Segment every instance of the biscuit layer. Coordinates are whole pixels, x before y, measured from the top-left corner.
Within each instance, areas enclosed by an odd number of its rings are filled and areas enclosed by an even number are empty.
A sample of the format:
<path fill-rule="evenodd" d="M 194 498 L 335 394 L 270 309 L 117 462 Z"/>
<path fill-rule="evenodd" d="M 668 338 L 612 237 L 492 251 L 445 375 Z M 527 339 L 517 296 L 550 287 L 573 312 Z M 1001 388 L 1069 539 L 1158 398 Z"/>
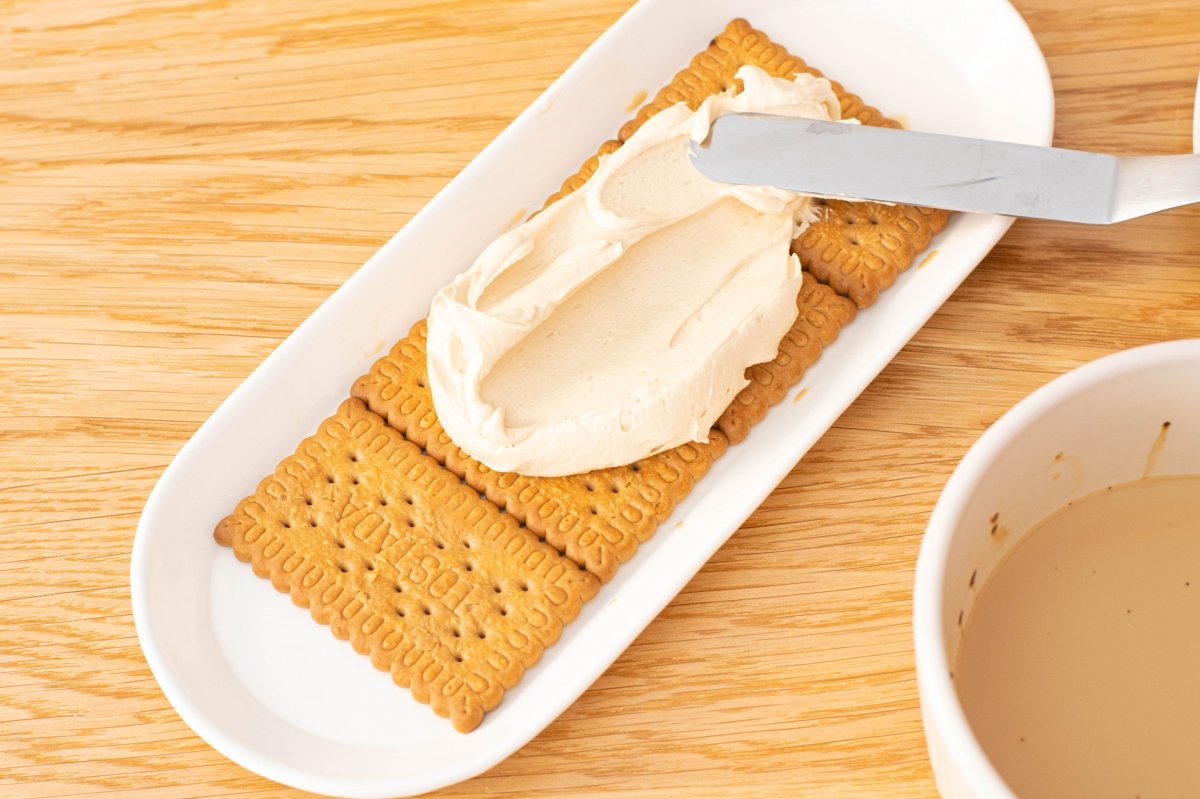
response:
<path fill-rule="evenodd" d="M 597 589 L 598 581 L 462 482 L 353 398 L 344 404 L 217 526 L 214 537 L 274 585 L 371 661 L 463 732 L 471 731 L 535 662 Z"/>

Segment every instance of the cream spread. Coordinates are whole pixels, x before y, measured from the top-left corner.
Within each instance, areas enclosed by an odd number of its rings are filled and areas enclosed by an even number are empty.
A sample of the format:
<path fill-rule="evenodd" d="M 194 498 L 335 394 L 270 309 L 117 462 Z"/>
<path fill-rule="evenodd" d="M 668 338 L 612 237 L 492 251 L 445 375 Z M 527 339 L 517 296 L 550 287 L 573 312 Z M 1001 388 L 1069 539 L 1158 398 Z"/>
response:
<path fill-rule="evenodd" d="M 773 78 L 757 68 L 743 67 L 737 74 L 745 88 L 710 97 L 694 112 L 681 103 L 652 116 L 620 149 L 604 158 L 585 185 L 490 244 L 473 265 L 435 296 L 429 317 L 428 346 L 429 380 L 436 412 L 449 436 L 469 454 L 492 469 L 532 475 L 557 476 L 628 463 L 688 441 L 706 441 L 712 424 L 746 383 L 745 368 L 774 358 L 778 343 L 794 321 L 802 270 L 789 244 L 811 217 L 810 198 L 774 188 L 735 186 L 709 181 L 688 163 L 688 139 L 704 140 L 713 118 L 728 112 L 756 112 L 838 120 L 840 106 L 827 81 L 802 74 L 791 80 Z"/>

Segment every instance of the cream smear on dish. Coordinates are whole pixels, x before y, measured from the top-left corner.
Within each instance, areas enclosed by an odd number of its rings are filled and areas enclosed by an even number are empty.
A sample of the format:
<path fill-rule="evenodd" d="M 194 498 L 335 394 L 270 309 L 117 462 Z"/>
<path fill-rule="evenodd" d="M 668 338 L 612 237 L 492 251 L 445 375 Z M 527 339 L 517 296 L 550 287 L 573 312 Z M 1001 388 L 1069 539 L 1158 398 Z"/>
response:
<path fill-rule="evenodd" d="M 752 66 L 736 73 L 743 86 L 706 99 L 694 112 L 681 102 L 649 119 L 620 149 L 604 158 L 586 184 L 492 243 L 470 268 L 435 296 L 429 316 L 428 361 L 430 385 L 438 418 L 454 442 L 491 469 L 548 477 L 629 463 L 688 441 L 706 441 L 712 424 L 746 383 L 745 368 L 773 358 L 779 341 L 794 321 L 802 271 L 789 243 L 813 217 L 810 198 L 780 189 L 719 184 L 700 175 L 688 162 L 688 140 L 704 140 L 713 119 L 725 113 L 754 112 L 838 120 L 840 106 L 827 81 L 802 74 L 791 80 L 775 78 Z"/>

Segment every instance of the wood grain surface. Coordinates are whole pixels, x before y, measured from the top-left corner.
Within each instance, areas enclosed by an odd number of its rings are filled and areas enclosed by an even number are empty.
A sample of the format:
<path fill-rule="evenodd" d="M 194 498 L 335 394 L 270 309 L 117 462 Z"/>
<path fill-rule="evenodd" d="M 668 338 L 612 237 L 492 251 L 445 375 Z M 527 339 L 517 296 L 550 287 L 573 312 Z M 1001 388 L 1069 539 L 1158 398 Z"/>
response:
<path fill-rule="evenodd" d="M 14 0 L 0 5 L 0 797 L 299 797 L 226 761 L 183 725 L 161 694 L 138 649 L 130 612 L 128 557 L 137 516 L 156 479 L 179 447 L 256 364 L 621 14 L 628 0 L 522 0 L 518 2 L 126 0 Z M 1198 206 L 1102 229 L 1021 220 L 965 284 L 689 586 L 582 699 L 524 749 L 488 773 L 444 792 L 455 796 L 934 796 L 919 720 L 909 626 L 912 570 L 924 524 L 949 471 L 983 429 L 1028 392 L 1075 365 L 1135 344 L 1200 335 L 1200 211 Z M 1019 6 L 1047 55 L 1058 95 L 1057 144 L 1122 152 L 1181 153 L 1190 148 L 1190 114 L 1200 53 L 1200 7 L 1195 1 L 1019 0 Z"/>

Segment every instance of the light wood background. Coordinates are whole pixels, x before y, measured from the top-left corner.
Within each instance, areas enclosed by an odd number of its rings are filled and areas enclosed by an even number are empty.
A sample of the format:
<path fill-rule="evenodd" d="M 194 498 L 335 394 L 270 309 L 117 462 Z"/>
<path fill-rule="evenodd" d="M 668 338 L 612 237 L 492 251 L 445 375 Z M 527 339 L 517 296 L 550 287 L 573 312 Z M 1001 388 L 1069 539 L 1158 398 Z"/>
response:
<path fill-rule="evenodd" d="M 99 796 L 157 798 L 298 796 L 228 762 L 195 736 L 166 704 L 139 651 L 129 610 L 128 560 L 136 519 L 153 484 L 178 448 L 254 366 L 619 16 L 628 0 L 521 0 L 517 2 L 125 0 L 11 0 L 0 5 L 0 796 L 10 799 Z M 927 797 L 935 794 L 920 729 L 909 628 L 913 563 L 929 511 L 954 464 L 984 428 L 1026 393 L 1073 366 L 1121 348 L 1200 333 L 1200 206 L 1099 230 L 1023 220 L 684 592 L 580 701 L 524 749 L 483 776 L 447 790 L 447 795 L 559 796 L 804 795 Z M 1190 147 L 1190 113 L 1200 53 L 1200 3 L 1020 0 L 1019 5 L 1048 57 L 1058 94 L 1058 144 L 1120 152 L 1181 153 Z"/>

